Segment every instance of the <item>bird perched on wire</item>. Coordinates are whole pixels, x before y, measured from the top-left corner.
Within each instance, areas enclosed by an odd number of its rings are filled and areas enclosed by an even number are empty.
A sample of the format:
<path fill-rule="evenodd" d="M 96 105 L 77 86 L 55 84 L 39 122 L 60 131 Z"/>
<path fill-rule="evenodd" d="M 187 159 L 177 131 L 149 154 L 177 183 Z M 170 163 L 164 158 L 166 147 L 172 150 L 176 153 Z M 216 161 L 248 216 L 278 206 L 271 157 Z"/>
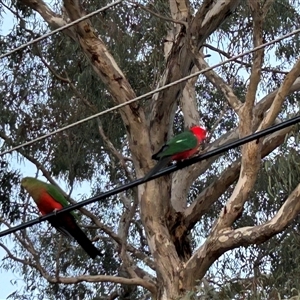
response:
<path fill-rule="evenodd" d="M 48 214 L 54 211 L 62 209 L 64 207 L 68 206 L 68 202 L 64 196 L 59 190 L 58 188 L 51 184 L 49 184 L 32 177 L 26 177 L 21 180 L 21 186 L 26 190 L 36 203 L 38 208 L 42 215 Z M 102 255 L 100 251 L 95 247 L 86 235 L 80 228 L 77 224 L 75 220 L 78 216 L 73 212 L 66 212 L 53 217 L 48 220 L 52 226 L 65 235 L 69 237 L 73 237 L 80 245 L 90 257 L 94 259 L 98 255 Z"/>
<path fill-rule="evenodd" d="M 189 158 L 195 154 L 198 150 L 199 145 L 205 140 L 207 133 L 206 129 L 199 126 L 193 126 L 189 129 L 175 136 L 164 144 L 160 150 L 156 153 L 152 155 L 152 159 L 158 160 L 158 162 L 155 166 L 143 179 L 146 180 L 163 168 L 167 166 L 172 160 L 179 161 Z"/>

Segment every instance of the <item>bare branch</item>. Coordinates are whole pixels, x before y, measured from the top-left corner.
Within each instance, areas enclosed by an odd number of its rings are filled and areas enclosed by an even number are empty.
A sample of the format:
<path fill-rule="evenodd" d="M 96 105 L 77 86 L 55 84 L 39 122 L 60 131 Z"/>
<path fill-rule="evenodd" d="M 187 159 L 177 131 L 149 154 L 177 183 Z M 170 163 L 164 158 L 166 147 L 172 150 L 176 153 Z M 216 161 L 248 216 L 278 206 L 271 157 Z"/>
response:
<path fill-rule="evenodd" d="M 195 42 L 196 49 L 200 50 L 200 48 L 208 37 L 232 12 L 238 4 L 240 0 L 221 0 L 216 2 L 212 1 L 204 1 L 193 19 L 187 21 L 191 23 L 189 30 L 191 36 L 187 38 L 192 38 Z M 169 125 L 172 120 L 174 112 L 174 107 L 182 92 L 185 84 L 179 84 L 161 92 L 153 98 L 154 102 L 154 106 L 152 108 L 150 119 L 150 130 L 151 142 L 154 149 L 156 149 L 163 144 L 168 134 Z M 189 51 L 189 43 L 186 43 L 186 36 L 184 32 L 178 34 L 176 40 L 174 40 L 172 48 L 168 56 L 167 67 L 165 72 L 159 85 L 161 86 L 182 78 L 190 73 L 194 63 Z M 184 1 L 172 1 L 174 4 L 178 2 L 181 3 Z"/>
<path fill-rule="evenodd" d="M 172 19 L 174 24 L 171 24 L 170 29 L 167 34 L 164 44 L 164 55 L 166 62 L 172 50 L 172 48 L 176 40 L 183 29 L 181 25 L 179 24 L 184 25 L 185 28 L 188 28 L 188 22 L 184 22 L 189 20 L 189 7 L 188 9 L 187 4 L 184 0 L 181 0 L 177 1 L 169 1 L 170 11 Z M 184 20 L 183 24 L 182 20 Z"/>
<path fill-rule="evenodd" d="M 51 283 L 76 284 L 76 283 L 85 282 L 112 282 L 121 284 L 132 285 L 138 285 L 143 287 L 148 290 L 153 294 L 156 294 L 156 286 L 146 280 L 136 277 L 138 278 L 128 278 L 115 276 L 103 275 L 80 275 L 82 276 L 70 277 L 58 277 L 60 278 L 49 277 L 45 278 Z"/>
<path fill-rule="evenodd" d="M 138 7 L 143 10 L 161 19 L 165 20 L 169 22 L 180 24 L 186 27 L 188 26 L 187 22 L 182 22 L 184 21 L 177 20 L 170 18 L 167 17 L 157 13 L 150 9 L 144 5 L 141 4 L 135 1 L 130 1 L 128 2 L 137 7 Z"/>
<path fill-rule="evenodd" d="M 117 103 L 123 103 L 135 97 L 135 93 L 126 78 L 109 52 L 102 40 L 96 34 L 89 20 L 85 20 L 72 27 L 72 31 L 68 30 L 64 32 L 73 38 L 82 48 L 89 60 L 93 69 L 107 87 L 113 99 Z M 130 128 L 128 135 L 129 145 L 135 145 L 131 147 L 135 169 L 139 177 L 144 176 L 144 171 L 149 169 L 150 158 L 146 159 L 145 153 L 150 150 L 149 139 L 147 134 L 145 116 L 142 108 L 136 102 L 120 109 L 121 115 L 126 128 Z M 50 10 L 48 6 L 41 0 L 22 0 L 22 2 L 38 12 L 50 26 L 58 27 L 65 24 L 65 21 L 59 16 Z M 75 20 L 82 16 L 84 12 L 78 1 L 64 0 L 64 10 L 68 15 L 71 21 Z M 141 135 L 141 130 L 145 133 Z"/>
<path fill-rule="evenodd" d="M 137 267 L 135 263 L 130 258 L 126 250 L 126 246 L 128 237 L 128 231 L 134 215 L 136 211 L 138 202 L 137 200 L 131 205 L 130 201 L 124 194 L 120 195 L 120 196 L 124 205 L 124 210 L 119 222 L 118 234 L 120 237 L 122 241 L 120 257 L 123 261 L 123 265 L 125 269 L 126 272 L 133 278 L 139 277 L 138 276 L 133 268 Z"/>
<path fill-rule="evenodd" d="M 296 81 L 300 75 L 300 59 L 298 59 L 298 60 L 294 66 L 291 70 L 286 76 L 283 82 L 278 90 L 270 108 L 270 109 L 266 114 L 260 126 L 259 125 L 259 130 L 262 130 L 272 125 L 278 115 L 280 111 L 285 98 L 288 95 L 291 88 Z"/>
<path fill-rule="evenodd" d="M 49 172 L 46 169 L 38 160 L 31 156 L 27 154 L 26 153 L 26 152 L 21 149 L 20 149 L 17 151 L 29 161 L 33 163 L 37 168 L 38 169 L 42 171 L 43 175 L 47 178 L 51 178 L 51 176 Z M 15 144 L 11 138 L 4 133 L 5 132 L 0 131 L 0 138 L 2 138 L 7 144 L 11 146 L 15 146 Z"/>
<path fill-rule="evenodd" d="M 203 46 L 212 50 L 224 56 L 228 59 L 230 59 L 233 57 L 226 52 L 209 44 L 204 44 Z M 277 73 L 285 75 L 289 73 L 287 71 L 283 71 L 276 69 L 266 67 L 262 67 L 261 70 L 267 72 Z M 239 64 L 249 68 L 252 67 L 252 64 L 247 63 L 242 61 L 243 60 L 236 59 L 235 62 Z"/>
<path fill-rule="evenodd" d="M 120 164 L 124 170 L 127 176 L 130 180 L 133 180 L 134 178 L 132 175 L 132 173 L 128 168 L 126 164 L 126 161 L 131 161 L 131 159 L 127 157 L 125 157 L 115 148 L 113 144 L 110 140 L 105 133 L 103 129 L 102 123 L 100 119 L 101 118 L 97 118 L 98 127 L 99 133 L 101 137 L 105 144 L 113 155 L 117 158 Z"/>
<path fill-rule="evenodd" d="M 15 259 L 15 260 L 30 266 L 34 268 L 39 271 L 42 275 L 43 277 L 48 276 L 48 274 L 41 264 L 39 255 L 35 250 L 33 245 L 26 233 L 26 230 L 22 230 L 24 231 L 21 231 L 22 237 L 17 233 L 15 231 L 14 235 L 17 240 L 23 247 L 25 249 L 31 254 L 35 261 L 35 263 L 32 262 L 32 260 L 25 259 L 23 260 L 13 255 L 3 243 L 1 246 L 7 253 L 10 258 Z M 10 224 L 4 219 L 0 218 L 1 223 L 2 223 L 9 228 L 11 228 Z"/>
<path fill-rule="evenodd" d="M 262 118 L 263 114 L 269 109 L 274 101 L 275 98 L 278 93 L 280 88 L 278 89 L 277 89 L 260 100 L 255 107 L 254 112 L 255 117 L 256 115 L 256 119 Z M 287 95 L 293 94 L 292 93 L 300 90 L 300 78 L 297 78 L 294 82 L 290 87 Z"/>
<path fill-rule="evenodd" d="M 24 265 L 28 265 L 34 268 L 38 268 L 37 267 L 36 265 L 32 263 L 32 260 L 26 259 L 22 259 L 14 255 L 4 244 L 0 242 L 0 247 L 4 249 L 9 258 Z"/>
<path fill-rule="evenodd" d="M 81 212 L 92 220 L 96 226 L 112 238 L 112 240 L 116 242 L 118 246 L 122 246 L 123 242 L 122 238 L 117 234 L 110 228 L 101 222 L 100 221 L 98 217 L 93 214 L 89 211 L 83 208 L 80 209 Z M 134 256 L 142 261 L 148 266 L 154 270 L 155 270 L 155 265 L 153 261 L 148 256 L 131 245 L 130 244 L 126 244 L 126 250 L 132 253 Z M 70 200 L 71 203 L 75 203 L 75 201 L 71 199 Z M 151 277 L 150 274 L 149 277 Z"/>
<path fill-rule="evenodd" d="M 241 155 L 242 159 L 239 179 L 230 198 L 227 202 L 218 219 L 214 225 L 211 234 L 214 235 L 219 231 L 231 226 L 236 219 L 241 215 L 244 204 L 255 183 L 259 169 L 261 158 L 262 139 L 245 144 L 242 146 Z M 262 49 L 254 53 L 253 64 L 251 71 L 249 86 L 246 95 L 246 99 L 239 114 L 240 119 L 239 126 L 239 132 L 241 137 L 251 134 L 253 131 L 253 126 L 254 116 L 253 111 L 257 89 L 260 80 L 261 68 L 263 62 L 264 50 Z M 249 0 L 250 7 L 252 12 L 254 32 L 253 33 L 253 38 L 254 48 L 262 44 L 262 22 L 259 3 L 253 0 Z"/>
<path fill-rule="evenodd" d="M 41 52 L 38 46 L 36 46 L 38 55 L 41 60 L 43 63 L 51 72 L 57 79 L 63 82 L 68 84 L 75 94 L 83 103 L 85 105 L 90 109 L 92 113 L 97 113 L 98 111 L 95 105 L 94 105 L 80 93 L 68 76 L 66 72 L 66 77 L 63 77 L 58 74 L 46 61 L 43 57 Z M 102 138 L 104 142 L 113 155 L 118 159 L 126 174 L 132 181 L 133 179 L 132 174 L 133 173 L 128 170 L 127 164 L 126 166 L 126 161 L 130 160 L 132 159 L 125 157 L 116 149 L 112 143 L 105 134 L 102 125 L 100 118 L 97 118 L 98 128 L 100 135 Z"/>
<path fill-rule="evenodd" d="M 215 260 L 228 250 L 233 249 L 237 247 L 263 243 L 286 228 L 300 212 L 300 183 L 289 196 L 276 215 L 269 221 L 264 224 L 250 227 L 244 227 L 233 230 L 225 230 L 214 236 L 210 236 L 202 246 L 200 247 L 186 264 L 182 276 L 186 283 L 186 286 L 191 287 L 195 285 L 197 280 L 203 277 L 208 269 Z"/>
<path fill-rule="evenodd" d="M 227 84 L 216 72 L 212 70 L 205 72 L 204 75 L 215 87 L 221 91 L 234 111 L 238 114 L 242 104 L 235 94 L 230 85 Z M 204 57 L 202 53 L 194 53 L 195 60 L 199 69 L 205 69 L 209 67 L 207 63 L 204 59 Z"/>
<path fill-rule="evenodd" d="M 62 244 L 63 238 L 61 235 L 59 238 L 59 242 L 56 253 L 55 262 L 55 277 L 58 278 L 59 278 L 60 267 L 59 260 L 60 257 Z"/>
<path fill-rule="evenodd" d="M 94 105 L 80 93 L 74 84 L 68 76 L 67 72 L 65 72 L 66 77 L 63 77 L 57 73 L 53 67 L 49 64 L 47 62 L 44 58 L 38 45 L 35 45 L 37 56 L 41 59 L 42 63 L 46 66 L 55 77 L 62 82 L 68 84 L 76 96 L 77 97 L 81 100 L 84 105 L 89 108 L 92 113 L 98 113 L 98 111 L 95 105 Z"/>
<path fill-rule="evenodd" d="M 212 230 L 211 234 L 214 235 L 219 231 L 224 229 L 230 227 L 237 218 L 241 215 L 245 201 L 247 200 L 248 196 L 254 185 L 256 180 L 259 169 L 261 158 L 261 151 L 262 141 L 258 141 L 257 144 L 255 141 L 243 146 L 242 151 L 242 158 L 240 174 L 239 179 L 230 198 L 227 202 L 225 206 L 222 210 L 220 215 L 218 219 L 215 223 Z"/>
<path fill-rule="evenodd" d="M 239 127 L 241 137 L 252 133 L 253 109 L 258 85 L 260 81 L 261 72 L 261 68 L 263 63 L 264 53 L 264 48 L 254 52 L 253 55 L 253 62 L 251 70 L 250 80 L 246 95 L 246 99 L 241 112 L 240 119 Z M 252 0 L 248 0 L 253 20 L 253 46 L 256 47 L 260 46 L 263 42 L 262 29 L 263 22 L 262 17 L 260 11 L 260 5 L 258 1 Z"/>
<path fill-rule="evenodd" d="M 46 3 L 42 0 L 19 0 L 23 3 L 39 13 L 45 20 L 49 25 L 51 28 L 56 29 L 63 26 L 67 24 L 66 22 L 61 15 L 59 15 L 52 11 Z M 76 37 L 71 27 L 62 31 L 74 40 L 76 40 Z"/>
<path fill-rule="evenodd" d="M 209 134 L 208 132 L 208 136 L 205 141 L 208 145 L 210 142 L 212 137 L 215 130 L 224 118 L 225 115 L 228 110 L 228 105 L 224 105 L 224 106 L 220 113 L 218 118 L 215 122 L 211 128 Z"/>
<path fill-rule="evenodd" d="M 187 229 L 191 229 L 194 225 L 209 209 L 213 203 L 217 201 L 220 196 L 226 191 L 229 186 L 235 182 L 238 178 L 239 173 L 241 165 L 241 158 L 235 162 L 220 175 L 217 180 L 212 183 L 199 194 L 197 198 L 185 211 L 185 225 Z M 269 136 L 264 140 L 261 154 L 262 158 L 266 156 L 283 143 L 286 135 L 293 130 L 293 126 L 284 129 Z"/>
<path fill-rule="evenodd" d="M 76 32 L 77 41 L 88 58 L 92 67 L 98 76 L 106 86 L 116 104 L 120 104 L 132 99 L 136 96 L 134 91 L 123 73 L 103 42 L 101 38 L 97 36 L 96 32 L 89 20 L 85 20 L 74 26 Z M 148 131 L 146 127 L 146 121 L 143 109 L 138 103 L 133 103 L 120 109 L 120 113 L 126 129 L 130 129 L 127 133 L 130 148 L 132 152 L 132 156 L 138 178 L 144 175 L 144 171 L 149 169 L 150 157 L 146 159 L 145 153 L 149 151 L 150 147 L 149 140 Z M 66 0 L 64 2 L 64 7 L 69 16 L 72 21 L 80 17 L 84 14 L 83 10 L 78 1 Z"/>

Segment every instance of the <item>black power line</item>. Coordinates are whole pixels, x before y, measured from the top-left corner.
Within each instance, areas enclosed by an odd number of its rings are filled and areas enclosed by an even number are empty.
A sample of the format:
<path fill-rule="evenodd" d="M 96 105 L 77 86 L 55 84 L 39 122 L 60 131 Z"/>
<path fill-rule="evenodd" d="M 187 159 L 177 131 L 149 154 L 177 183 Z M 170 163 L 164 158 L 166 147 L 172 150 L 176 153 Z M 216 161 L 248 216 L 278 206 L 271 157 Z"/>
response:
<path fill-rule="evenodd" d="M 300 116 L 298 116 L 293 118 L 276 125 L 270 127 L 264 130 L 255 133 L 228 144 L 222 146 L 218 148 L 203 154 L 201 154 L 190 159 L 188 159 L 180 163 L 166 168 L 155 174 L 146 180 L 143 178 L 138 179 L 126 184 L 88 199 L 69 206 L 57 211 L 24 223 L 19 225 L 0 232 L 0 238 L 7 235 L 34 225 L 49 219 L 50 218 L 65 212 L 69 212 L 73 210 L 103 199 L 119 193 L 128 189 L 132 188 L 149 181 L 191 165 L 214 156 L 222 153 L 229 150 L 240 146 L 246 143 L 260 138 L 300 122 Z"/>

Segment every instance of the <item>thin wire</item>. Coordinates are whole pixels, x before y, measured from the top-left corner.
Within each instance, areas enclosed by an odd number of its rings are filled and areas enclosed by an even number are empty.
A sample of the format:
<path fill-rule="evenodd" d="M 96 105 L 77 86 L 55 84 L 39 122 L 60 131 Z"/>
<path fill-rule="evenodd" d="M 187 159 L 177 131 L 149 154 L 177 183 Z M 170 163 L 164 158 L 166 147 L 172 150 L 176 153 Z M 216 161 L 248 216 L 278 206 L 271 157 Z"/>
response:
<path fill-rule="evenodd" d="M 19 225 L 0 232 L 0 238 L 7 235 L 34 225 L 42 222 L 63 213 L 71 211 L 111 196 L 144 183 L 162 176 L 176 171 L 219 154 L 242 145 L 248 142 L 258 139 L 262 137 L 280 130 L 300 122 L 300 116 L 298 116 L 293 118 L 276 125 L 270 127 L 264 130 L 255 133 L 228 144 L 222 146 L 218 148 L 184 161 L 181 163 L 166 168 L 155 174 L 146 180 L 143 178 L 138 179 L 106 192 L 99 195 L 77 203 L 68 206 L 62 209 Z"/>
<path fill-rule="evenodd" d="M 38 42 L 54 34 L 70 27 L 97 14 L 102 11 L 106 10 L 118 4 L 119 4 L 124 0 L 119 0 L 117 1 L 112 3 L 108 5 L 90 13 L 65 25 L 54 30 L 50 32 L 20 46 L 4 54 L 0 55 L 0 59 L 4 58 L 20 50 Z"/>
<path fill-rule="evenodd" d="M 291 32 L 278 38 L 247 51 L 224 61 L 202 70 L 189 75 L 178 80 L 168 84 L 149 92 L 139 96 L 135 98 L 93 115 L 70 124 L 66 126 L 53 131 L 32 140 L 16 146 L 6 150 L 0 153 L 0 156 L 10 153 L 23 147 L 28 146 L 39 141 L 58 133 L 74 127 L 78 125 L 93 119 L 100 116 L 108 113 L 145 98 L 175 85 L 182 82 L 216 68 L 236 59 L 252 53 L 274 43 L 296 34 L 300 33 L 300 29 Z"/>

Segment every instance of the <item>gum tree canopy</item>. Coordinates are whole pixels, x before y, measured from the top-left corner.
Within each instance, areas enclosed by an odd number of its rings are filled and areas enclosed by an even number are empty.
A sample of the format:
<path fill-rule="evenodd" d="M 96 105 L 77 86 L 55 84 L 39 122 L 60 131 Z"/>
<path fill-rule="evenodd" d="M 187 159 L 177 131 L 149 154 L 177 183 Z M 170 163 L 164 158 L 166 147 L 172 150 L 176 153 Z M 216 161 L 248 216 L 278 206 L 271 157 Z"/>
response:
<path fill-rule="evenodd" d="M 2 271 L 11 270 L 25 283 L 15 287 L 10 299 L 275 299 L 294 297 L 300 289 L 299 231 L 300 183 L 299 128 L 295 125 L 227 152 L 80 209 L 78 223 L 104 256 L 91 260 L 77 243 L 62 236 L 47 221 L 0 239 L 0 246 L 5 254 L 1 262 Z M 300 23 L 299 1 L 275 0 L 213 0 L 124 1 L 90 18 L 2 59 L 0 71 L 0 151 L 5 150 L 117 105 L 277 38 L 298 28 Z M 64 183 L 61 188 L 71 203 L 85 199 L 144 176 L 156 163 L 150 158 L 170 137 L 195 124 L 202 124 L 210 134 L 199 151 L 208 151 L 298 115 L 300 82 L 299 36 L 295 35 L 242 57 L 143 99 L 0 157 L 0 211 L 1 231 L 39 216 L 35 204 L 20 187 L 21 177 L 38 175 L 40 179 L 56 185 Z M 0 50 L 2 54 L 102 7 L 110 2 L 93 0 L 17 0 L 0 0 L 1 39 Z"/>

